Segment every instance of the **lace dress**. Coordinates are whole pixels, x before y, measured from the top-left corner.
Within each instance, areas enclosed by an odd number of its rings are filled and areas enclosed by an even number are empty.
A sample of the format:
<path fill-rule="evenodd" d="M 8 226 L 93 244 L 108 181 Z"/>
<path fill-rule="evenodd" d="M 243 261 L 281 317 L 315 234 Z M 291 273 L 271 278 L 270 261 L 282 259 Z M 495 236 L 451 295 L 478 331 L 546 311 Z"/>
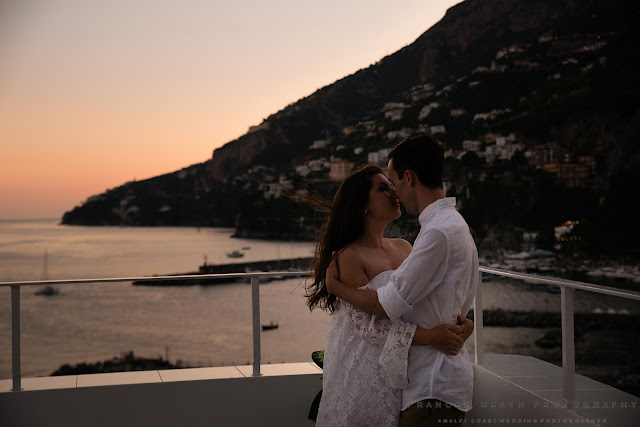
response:
<path fill-rule="evenodd" d="M 379 318 L 355 309 L 348 303 L 341 301 L 332 316 L 326 343 L 323 370 L 323 392 L 317 419 L 316 426 L 368 426 L 398 426 L 402 390 L 407 384 L 407 363 L 409 349 L 416 329 L 415 325 L 396 320 L 392 321 Z M 381 273 L 373 278 L 363 289 L 375 290 L 387 283 L 393 270 Z"/>

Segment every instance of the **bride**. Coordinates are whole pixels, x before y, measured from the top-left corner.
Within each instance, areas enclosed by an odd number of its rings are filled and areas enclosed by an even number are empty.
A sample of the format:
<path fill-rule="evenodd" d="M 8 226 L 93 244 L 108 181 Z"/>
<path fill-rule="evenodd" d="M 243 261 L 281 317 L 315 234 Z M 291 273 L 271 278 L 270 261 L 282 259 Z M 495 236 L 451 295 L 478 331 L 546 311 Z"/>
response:
<path fill-rule="evenodd" d="M 371 164 L 352 174 L 344 180 L 337 191 L 331 204 L 316 198 L 305 198 L 315 209 L 329 212 L 329 217 L 317 241 L 313 264 L 314 278 L 306 286 L 307 303 L 310 309 L 320 308 L 333 314 L 327 338 L 324 358 L 323 392 L 317 419 L 317 426 L 397 426 L 399 422 L 401 391 L 407 384 L 407 365 L 409 346 L 414 345 L 430 345 L 442 352 L 455 355 L 474 329 L 471 320 L 459 318 L 460 325 L 441 325 L 431 329 L 423 329 L 399 320 L 393 321 L 379 318 L 358 310 L 328 293 L 325 284 L 326 271 L 335 253 L 341 282 L 354 287 L 366 287 L 374 290 L 386 284 L 391 274 L 411 252 L 411 246 L 406 240 L 385 238 L 383 234 L 388 224 L 401 216 L 400 205 L 392 185 L 378 165 Z"/>

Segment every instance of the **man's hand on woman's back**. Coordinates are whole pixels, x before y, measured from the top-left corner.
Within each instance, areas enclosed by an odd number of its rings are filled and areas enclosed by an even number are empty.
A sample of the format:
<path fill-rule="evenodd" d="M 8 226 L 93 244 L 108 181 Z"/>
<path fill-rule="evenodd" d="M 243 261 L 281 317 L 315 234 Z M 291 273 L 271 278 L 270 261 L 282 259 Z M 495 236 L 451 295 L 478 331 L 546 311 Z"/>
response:
<path fill-rule="evenodd" d="M 469 319 L 458 314 L 457 318 L 458 324 L 460 327 L 458 334 L 463 340 L 465 343 L 469 337 L 470 337 L 474 330 L 474 322 Z"/>
<path fill-rule="evenodd" d="M 439 351 L 449 355 L 457 355 L 462 346 L 474 331 L 474 323 L 469 319 L 458 316 L 458 325 L 443 324 L 429 330 L 429 335 L 430 345 Z"/>
<path fill-rule="evenodd" d="M 449 355 L 457 355 L 464 342 L 462 338 L 458 334 L 461 327 L 457 325 L 443 324 L 428 330 L 430 334 L 430 345 L 439 351 Z"/>

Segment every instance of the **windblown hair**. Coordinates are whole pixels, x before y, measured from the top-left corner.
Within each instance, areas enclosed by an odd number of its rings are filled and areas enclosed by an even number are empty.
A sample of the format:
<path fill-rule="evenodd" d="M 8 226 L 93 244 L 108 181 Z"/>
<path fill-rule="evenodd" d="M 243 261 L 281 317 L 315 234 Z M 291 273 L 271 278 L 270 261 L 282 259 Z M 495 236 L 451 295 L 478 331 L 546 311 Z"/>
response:
<path fill-rule="evenodd" d="M 331 261 L 333 253 L 338 253 L 351 243 L 358 239 L 364 233 L 364 213 L 369 197 L 369 192 L 372 186 L 372 177 L 377 174 L 385 174 L 378 164 L 370 164 L 353 173 L 342 182 L 335 194 L 332 203 L 317 197 L 307 196 L 303 198 L 309 205 L 317 211 L 329 213 L 329 218 L 322 228 L 316 242 L 315 255 L 310 267 L 314 272 L 313 283 L 306 282 L 305 287 L 308 307 L 312 310 L 318 307 L 333 314 L 337 304 L 337 296 L 328 293 L 325 282 L 327 269 Z"/>
<path fill-rule="evenodd" d="M 396 145 L 388 155 L 388 159 L 393 160 L 393 168 L 401 180 L 406 170 L 413 170 L 422 184 L 428 188 L 433 189 L 443 187 L 444 159 L 444 151 L 440 143 L 432 135 L 426 134 L 419 134 L 407 138 Z"/>

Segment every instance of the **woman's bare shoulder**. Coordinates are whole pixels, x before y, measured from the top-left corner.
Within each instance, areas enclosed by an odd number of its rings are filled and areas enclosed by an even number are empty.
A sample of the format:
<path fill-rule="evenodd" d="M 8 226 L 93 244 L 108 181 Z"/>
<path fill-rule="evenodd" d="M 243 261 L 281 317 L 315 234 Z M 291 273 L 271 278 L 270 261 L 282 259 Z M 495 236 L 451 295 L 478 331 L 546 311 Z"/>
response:
<path fill-rule="evenodd" d="M 353 245 L 349 245 L 344 248 L 338 252 L 338 262 L 342 261 L 351 262 L 356 262 L 360 261 L 361 257 L 359 251 Z"/>
<path fill-rule="evenodd" d="M 392 244 L 396 250 L 400 250 L 406 253 L 410 253 L 412 249 L 412 245 L 406 240 L 401 238 L 395 238 L 393 239 L 389 239 Z"/>
<path fill-rule="evenodd" d="M 363 261 L 361 255 L 357 249 L 351 246 L 348 246 L 338 253 L 338 266 L 340 277 L 340 281 L 350 286 L 357 287 L 361 287 L 368 283 L 368 279 L 366 275 Z"/>

